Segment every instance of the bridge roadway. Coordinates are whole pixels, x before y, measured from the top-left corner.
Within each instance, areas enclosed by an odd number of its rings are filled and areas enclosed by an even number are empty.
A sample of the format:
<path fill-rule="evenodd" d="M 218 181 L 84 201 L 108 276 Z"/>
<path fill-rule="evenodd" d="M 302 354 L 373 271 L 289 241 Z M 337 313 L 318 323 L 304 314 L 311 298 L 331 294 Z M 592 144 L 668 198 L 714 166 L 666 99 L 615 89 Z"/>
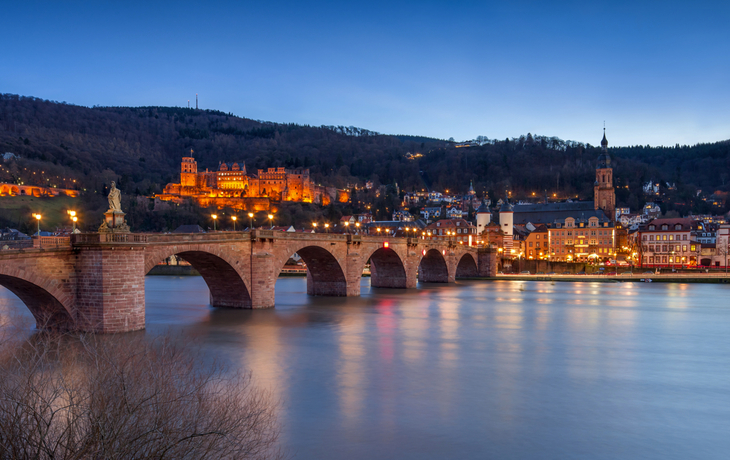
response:
<path fill-rule="evenodd" d="M 416 288 L 417 282 L 444 283 L 454 282 L 457 277 L 492 276 L 496 274 L 496 254 L 489 249 L 479 249 L 449 242 L 409 238 L 332 234 L 292 233 L 268 230 L 195 234 L 117 234 L 89 233 L 73 235 L 69 240 L 40 239 L 34 249 L 0 250 L 0 284 L 16 294 L 32 312 L 39 327 L 67 330 L 103 332 L 124 332 L 145 328 L 145 275 L 156 265 L 173 254 L 189 262 L 203 277 L 210 291 L 210 304 L 214 307 L 241 308 L 269 308 L 275 306 L 275 282 L 288 259 L 297 252 L 307 265 L 307 294 L 318 296 L 360 296 L 360 281 L 366 262 L 371 261 L 371 286 L 383 288 Z"/>

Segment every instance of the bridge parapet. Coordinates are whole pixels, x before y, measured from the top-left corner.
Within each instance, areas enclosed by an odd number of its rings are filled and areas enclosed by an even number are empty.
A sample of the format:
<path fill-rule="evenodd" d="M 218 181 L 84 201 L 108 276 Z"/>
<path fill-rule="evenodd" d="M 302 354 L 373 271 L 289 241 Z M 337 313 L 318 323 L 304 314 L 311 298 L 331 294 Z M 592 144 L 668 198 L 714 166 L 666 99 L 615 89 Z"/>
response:
<path fill-rule="evenodd" d="M 33 248 L 71 248 L 71 240 L 69 236 L 41 236 L 39 237 L 33 237 Z"/>
<path fill-rule="evenodd" d="M 84 244 L 125 243 L 145 244 L 148 240 L 148 236 L 146 234 L 124 233 L 84 233 L 80 234 L 71 235 L 71 241 L 73 245 Z"/>
<path fill-rule="evenodd" d="M 180 242 L 213 242 L 211 243 L 219 242 L 248 241 L 250 240 L 249 232 L 216 232 L 212 233 L 180 233 L 158 234 L 145 234 L 148 243 L 161 244 L 174 244 Z"/>

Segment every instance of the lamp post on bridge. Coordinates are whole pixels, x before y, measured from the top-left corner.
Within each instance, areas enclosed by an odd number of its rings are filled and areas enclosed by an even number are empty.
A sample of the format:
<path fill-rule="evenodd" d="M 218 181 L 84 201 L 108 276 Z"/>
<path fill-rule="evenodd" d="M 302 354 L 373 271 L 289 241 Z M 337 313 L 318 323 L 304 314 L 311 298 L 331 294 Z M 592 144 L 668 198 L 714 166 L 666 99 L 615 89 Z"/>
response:
<path fill-rule="evenodd" d="M 78 219 L 77 219 L 76 215 L 76 211 L 70 210 L 67 211 L 67 212 L 70 217 L 72 221 L 72 234 L 76 232 L 76 223 Z"/>
<path fill-rule="evenodd" d="M 325 223 L 324 226 L 327 234 L 328 234 L 329 224 L 330 223 Z"/>
<path fill-rule="evenodd" d="M 233 230 L 235 233 L 236 229 L 236 226 L 237 216 L 233 215 L 235 216 L 231 216 L 231 218 L 233 222 Z"/>
<path fill-rule="evenodd" d="M 270 227 L 273 228 L 273 221 L 274 215 L 272 214 L 268 214 L 268 218 L 270 223 Z"/>
<path fill-rule="evenodd" d="M 212 214 L 211 216 L 213 220 L 214 224 L 214 232 L 217 231 L 217 218 L 218 218 L 217 214 Z"/>
<path fill-rule="evenodd" d="M 33 216 L 37 221 L 37 224 L 38 226 L 37 234 L 40 238 L 40 221 L 42 217 L 42 215 L 38 213 L 34 213 Z"/>

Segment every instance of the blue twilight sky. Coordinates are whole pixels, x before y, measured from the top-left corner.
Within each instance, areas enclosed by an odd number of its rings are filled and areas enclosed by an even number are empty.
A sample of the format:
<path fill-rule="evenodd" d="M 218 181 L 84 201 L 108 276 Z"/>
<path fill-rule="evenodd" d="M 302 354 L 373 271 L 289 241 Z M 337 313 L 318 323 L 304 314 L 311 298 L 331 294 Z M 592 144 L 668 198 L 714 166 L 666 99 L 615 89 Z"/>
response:
<path fill-rule="evenodd" d="M 266 0 L 255 2 L 132 2 L 4 2 L 0 24 L 0 91 L 84 105 L 147 105 L 184 106 L 199 93 L 201 106 L 255 119 L 316 125 L 351 125 L 391 134 L 408 134 L 465 140 L 481 135 L 501 139 L 530 133 L 599 144 L 605 119 L 610 145 L 657 145 L 690 144 L 730 139 L 730 1 L 530 1 L 474 2 L 418 1 L 319 2 Z"/>

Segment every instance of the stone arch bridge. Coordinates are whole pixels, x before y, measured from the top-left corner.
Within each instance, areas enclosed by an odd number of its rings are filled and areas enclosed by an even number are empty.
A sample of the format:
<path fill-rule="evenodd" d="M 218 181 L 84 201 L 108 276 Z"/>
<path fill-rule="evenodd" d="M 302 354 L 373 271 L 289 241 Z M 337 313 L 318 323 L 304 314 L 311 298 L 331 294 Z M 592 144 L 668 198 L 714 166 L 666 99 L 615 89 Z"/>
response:
<path fill-rule="evenodd" d="M 177 255 L 190 263 L 203 277 L 210 291 L 210 304 L 215 307 L 242 308 L 269 308 L 275 306 L 275 282 L 288 259 L 297 252 L 307 265 L 307 294 L 324 296 L 359 296 L 360 281 L 365 265 L 370 262 L 371 286 L 385 288 L 415 288 L 418 282 L 449 283 L 460 277 L 494 276 L 496 269 L 496 256 L 491 250 L 413 238 L 391 238 L 355 235 L 295 233 L 256 229 L 251 232 L 228 232 L 201 234 L 106 234 L 94 233 L 74 235 L 63 244 L 49 246 L 47 241 L 32 249 L 0 251 L 0 284 L 16 294 L 32 312 L 39 327 L 101 332 L 122 332 L 143 329 L 145 325 L 145 276 L 154 266 L 172 255 Z"/>

